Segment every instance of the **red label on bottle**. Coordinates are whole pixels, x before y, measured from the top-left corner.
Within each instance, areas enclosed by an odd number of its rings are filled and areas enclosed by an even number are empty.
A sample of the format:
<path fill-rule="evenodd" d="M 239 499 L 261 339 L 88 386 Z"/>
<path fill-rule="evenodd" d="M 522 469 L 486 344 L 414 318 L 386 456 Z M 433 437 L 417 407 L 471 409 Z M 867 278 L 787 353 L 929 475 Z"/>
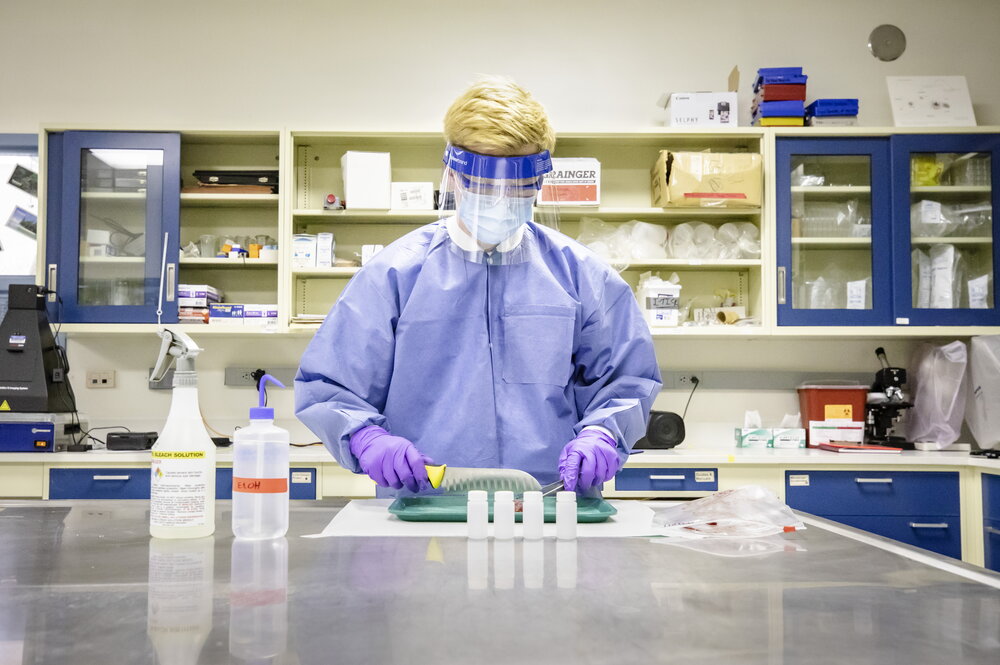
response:
<path fill-rule="evenodd" d="M 233 476 L 233 491 L 247 493 L 280 493 L 288 491 L 288 478 L 242 478 Z"/>

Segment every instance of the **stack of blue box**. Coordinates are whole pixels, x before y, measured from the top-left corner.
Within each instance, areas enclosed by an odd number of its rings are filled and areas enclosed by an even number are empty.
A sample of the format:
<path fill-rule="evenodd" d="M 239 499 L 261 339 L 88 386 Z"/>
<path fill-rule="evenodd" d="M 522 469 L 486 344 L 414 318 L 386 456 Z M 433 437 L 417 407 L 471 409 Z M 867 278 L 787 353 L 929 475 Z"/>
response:
<path fill-rule="evenodd" d="M 856 126 L 859 107 L 858 99 L 817 99 L 806 108 L 806 121 L 809 126 Z"/>
<path fill-rule="evenodd" d="M 781 67 L 779 68 L 760 68 L 754 86 L 755 96 L 751 110 L 754 125 L 763 126 L 803 126 L 805 111 L 804 104 L 806 84 L 808 77 L 802 73 L 802 67 Z"/>

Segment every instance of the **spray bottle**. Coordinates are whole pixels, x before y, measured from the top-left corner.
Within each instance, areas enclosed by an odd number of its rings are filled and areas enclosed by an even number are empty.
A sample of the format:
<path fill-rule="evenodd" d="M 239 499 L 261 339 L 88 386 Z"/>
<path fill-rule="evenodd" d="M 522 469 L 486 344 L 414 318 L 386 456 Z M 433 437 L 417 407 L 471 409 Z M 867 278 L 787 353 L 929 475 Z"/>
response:
<path fill-rule="evenodd" d="M 161 350 L 150 380 L 161 381 L 172 361 L 176 359 L 171 406 L 161 434 L 152 449 L 150 520 L 150 535 L 159 538 L 197 538 L 211 535 L 215 529 L 215 485 L 216 449 L 201 419 L 194 361 L 201 350 L 187 334 L 162 328 L 157 334 L 162 338 Z"/>
<path fill-rule="evenodd" d="M 234 536 L 243 539 L 267 539 L 283 537 L 287 532 L 289 516 L 289 432 L 274 425 L 274 409 L 266 407 L 266 388 L 268 381 L 284 389 L 284 385 L 270 375 L 264 373 L 259 382 L 259 407 L 250 409 L 250 426 L 239 429 L 234 435 L 233 458 L 233 492 L 232 519 Z"/>

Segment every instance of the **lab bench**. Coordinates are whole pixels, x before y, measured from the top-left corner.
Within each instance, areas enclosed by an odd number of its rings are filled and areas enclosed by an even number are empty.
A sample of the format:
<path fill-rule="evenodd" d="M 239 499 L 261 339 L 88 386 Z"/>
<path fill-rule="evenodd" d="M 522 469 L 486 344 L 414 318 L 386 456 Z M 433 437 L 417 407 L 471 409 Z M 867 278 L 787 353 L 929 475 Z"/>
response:
<path fill-rule="evenodd" d="M 810 449 L 714 448 L 681 448 L 633 455 L 615 480 L 605 486 L 605 496 L 625 498 L 698 498 L 715 492 L 753 483 L 765 486 L 793 507 L 972 563 L 1000 571 L 1000 462 L 959 453 L 907 451 L 900 454 L 849 455 Z M 81 453 L 0 453 L 0 497 L 54 499 L 148 499 L 149 452 L 93 452 Z M 324 448 L 293 449 L 290 482 L 293 498 L 370 497 L 375 493 L 372 481 L 342 469 Z M 229 498 L 232 450 L 218 449 L 217 498 Z"/>
<path fill-rule="evenodd" d="M 752 556 L 721 556 L 648 538 L 581 538 L 575 541 L 468 541 L 464 538 L 392 537 L 301 538 L 319 532 L 343 505 L 342 499 L 292 503 L 288 537 L 269 541 L 233 541 L 228 504 L 217 504 L 215 536 L 170 542 L 147 538 L 148 504 L 142 501 L 0 501 L 0 629 L 7 652 L 38 665 L 69 662 L 178 663 L 262 662 L 275 663 L 409 663 L 424 656 L 444 665 L 474 661 L 486 665 L 527 662 L 626 663 L 654 662 L 785 663 L 996 663 L 1000 657 L 1000 575 L 804 515 L 807 530 L 753 542 Z"/>

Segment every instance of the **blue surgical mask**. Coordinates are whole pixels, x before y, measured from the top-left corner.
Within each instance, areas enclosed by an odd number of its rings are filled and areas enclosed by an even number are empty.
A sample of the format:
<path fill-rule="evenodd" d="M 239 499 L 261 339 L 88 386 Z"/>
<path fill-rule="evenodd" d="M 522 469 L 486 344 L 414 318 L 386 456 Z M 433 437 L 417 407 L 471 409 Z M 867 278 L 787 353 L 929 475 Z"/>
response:
<path fill-rule="evenodd" d="M 458 204 L 458 214 L 479 241 L 487 245 L 497 245 L 514 234 L 519 227 L 531 219 L 534 197 L 504 197 L 486 196 L 465 190 L 461 195 Z"/>

